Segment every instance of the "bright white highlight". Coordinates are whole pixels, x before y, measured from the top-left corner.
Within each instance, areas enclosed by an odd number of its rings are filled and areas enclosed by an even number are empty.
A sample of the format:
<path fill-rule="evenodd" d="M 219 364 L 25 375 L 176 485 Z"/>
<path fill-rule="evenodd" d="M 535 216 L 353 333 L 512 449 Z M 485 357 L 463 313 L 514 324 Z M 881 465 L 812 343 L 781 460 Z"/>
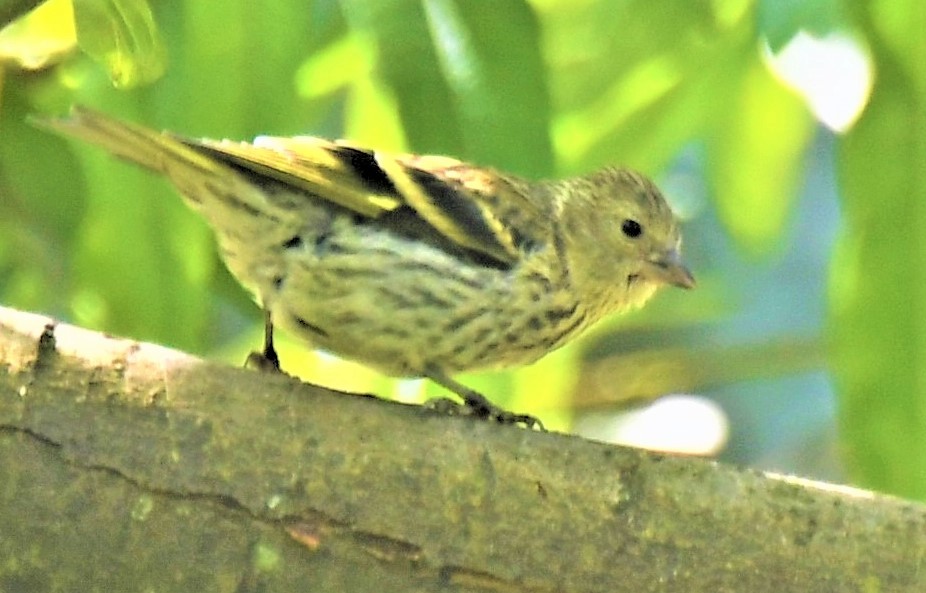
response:
<path fill-rule="evenodd" d="M 831 34 L 821 38 L 816 38 L 801 30 L 779 53 L 773 55 L 766 45 L 766 58 L 772 70 L 783 80 L 805 98 L 817 119 L 835 132 L 847 131 L 859 117 L 868 101 L 873 83 L 873 67 L 869 55 L 859 43 L 844 34 Z"/>
<path fill-rule="evenodd" d="M 718 454 L 726 444 L 729 434 L 729 424 L 724 411 L 713 401 L 703 397 L 692 395 L 670 395 L 659 399 L 644 408 L 616 416 L 610 415 L 584 417 L 577 427 L 579 433 L 588 437 L 649 450 L 708 456 Z"/>

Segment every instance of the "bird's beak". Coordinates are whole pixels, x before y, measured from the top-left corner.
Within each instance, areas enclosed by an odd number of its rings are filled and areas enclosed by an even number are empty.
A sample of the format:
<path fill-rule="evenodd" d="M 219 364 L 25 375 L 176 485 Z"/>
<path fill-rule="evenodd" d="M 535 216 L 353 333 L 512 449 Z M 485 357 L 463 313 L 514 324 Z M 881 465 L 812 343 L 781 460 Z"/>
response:
<path fill-rule="evenodd" d="M 677 249 L 671 249 L 669 251 L 654 257 L 647 261 L 647 266 L 646 275 L 652 279 L 676 286 L 681 288 L 690 289 L 696 287 L 696 282 L 692 274 L 681 262 L 679 253 Z"/>

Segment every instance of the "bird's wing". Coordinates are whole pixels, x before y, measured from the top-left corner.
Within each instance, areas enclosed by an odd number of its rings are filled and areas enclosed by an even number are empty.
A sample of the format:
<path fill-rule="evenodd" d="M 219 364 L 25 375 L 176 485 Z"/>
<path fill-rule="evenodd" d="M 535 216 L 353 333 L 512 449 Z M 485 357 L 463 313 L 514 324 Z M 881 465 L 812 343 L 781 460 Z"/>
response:
<path fill-rule="evenodd" d="M 226 140 L 195 139 L 181 138 L 190 146 L 203 149 L 222 160 L 260 175 L 300 189 L 367 217 L 375 218 L 400 206 L 403 202 L 392 183 L 376 163 L 369 152 L 337 144 L 320 138 L 306 137 L 283 138 L 260 136 L 251 143 Z"/>
<path fill-rule="evenodd" d="M 222 175 L 221 164 L 281 182 L 369 218 L 377 218 L 404 206 L 451 243 L 486 256 L 505 266 L 515 263 L 523 252 L 544 238 L 551 223 L 547 212 L 538 207 L 526 181 L 446 157 L 397 155 L 369 150 L 344 141 L 333 142 L 313 137 L 257 137 L 253 143 L 188 138 L 166 132 L 158 132 L 136 124 L 120 121 L 93 110 L 75 106 L 67 119 L 34 120 L 41 126 L 104 146 L 114 154 L 169 175 L 174 162 L 197 169 L 204 175 Z"/>
<path fill-rule="evenodd" d="M 456 245 L 488 256 L 504 265 L 511 265 L 519 258 L 522 246 L 545 219 L 527 195 L 527 183 L 486 169 L 475 167 L 451 158 L 434 156 L 394 155 L 370 150 L 342 141 L 333 142 L 318 138 L 305 136 L 288 138 L 263 136 L 256 138 L 253 143 L 184 139 L 190 146 L 200 147 L 234 165 L 298 188 L 367 217 L 376 218 L 401 206 L 408 206 L 422 219 Z"/>

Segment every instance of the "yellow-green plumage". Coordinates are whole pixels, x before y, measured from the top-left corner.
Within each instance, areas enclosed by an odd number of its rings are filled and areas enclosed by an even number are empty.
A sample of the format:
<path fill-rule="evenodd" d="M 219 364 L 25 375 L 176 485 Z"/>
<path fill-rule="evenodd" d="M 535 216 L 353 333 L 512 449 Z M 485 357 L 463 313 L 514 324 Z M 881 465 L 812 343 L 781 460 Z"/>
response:
<path fill-rule="evenodd" d="M 69 118 L 39 122 L 45 127 L 95 143 L 120 156 L 168 176 L 192 207 L 202 213 L 216 232 L 225 264 L 268 312 L 272 322 L 322 348 L 398 376 L 428 376 L 457 392 L 481 415 L 527 421 L 528 417 L 507 414 L 449 378 L 454 372 L 527 364 L 556 348 L 605 315 L 643 304 L 662 283 L 693 287 L 692 277 L 677 259 L 681 236 L 672 212 L 654 185 L 636 172 L 612 168 L 572 180 L 532 182 L 446 157 L 388 154 L 312 137 L 258 137 L 253 143 L 190 139 L 115 120 L 90 110 L 75 108 Z"/>

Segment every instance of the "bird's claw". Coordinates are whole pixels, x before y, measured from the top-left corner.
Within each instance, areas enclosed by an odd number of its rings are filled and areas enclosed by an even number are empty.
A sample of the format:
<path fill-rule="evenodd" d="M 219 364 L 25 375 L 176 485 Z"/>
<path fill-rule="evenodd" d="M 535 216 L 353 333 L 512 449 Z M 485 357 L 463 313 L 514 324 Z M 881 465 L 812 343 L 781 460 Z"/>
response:
<path fill-rule="evenodd" d="M 539 419 L 531 415 L 511 413 L 486 401 L 467 401 L 462 404 L 448 398 L 435 398 L 429 400 L 424 404 L 427 409 L 442 414 L 453 416 L 468 416 L 485 420 L 492 420 L 501 424 L 510 425 L 521 425 L 528 429 L 536 428 L 543 432 L 547 431 Z"/>
<path fill-rule="evenodd" d="M 276 356 L 275 350 L 271 352 L 272 356 L 268 356 L 267 352 L 262 352 L 252 351 L 247 357 L 244 364 L 244 368 L 249 368 L 264 372 L 286 374 L 282 371 L 279 360 Z"/>

